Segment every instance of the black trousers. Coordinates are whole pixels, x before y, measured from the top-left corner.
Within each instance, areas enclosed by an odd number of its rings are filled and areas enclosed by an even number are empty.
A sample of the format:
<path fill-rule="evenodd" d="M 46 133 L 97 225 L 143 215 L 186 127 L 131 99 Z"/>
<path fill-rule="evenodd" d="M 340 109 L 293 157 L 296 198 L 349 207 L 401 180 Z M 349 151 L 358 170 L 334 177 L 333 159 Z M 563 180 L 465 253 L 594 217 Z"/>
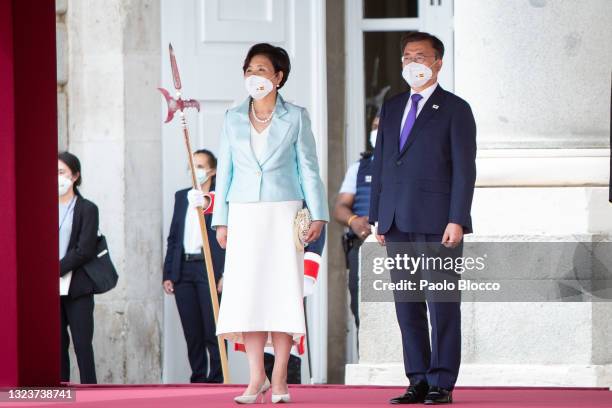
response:
<path fill-rule="evenodd" d="M 83 384 L 97 384 L 93 348 L 92 344 L 94 328 L 94 295 L 90 294 L 73 299 L 69 296 L 60 296 L 61 316 L 61 380 L 65 382 L 70 381 L 70 364 L 68 351 L 70 342 L 70 336 L 68 332 L 69 326 L 78 365 L 80 376 L 80 382 Z"/>
<path fill-rule="evenodd" d="M 357 238 L 352 238 L 352 245 L 347 255 L 349 273 L 348 278 L 348 287 L 350 295 L 350 308 L 355 320 L 356 327 L 359 329 L 360 320 L 359 319 L 359 300 L 358 296 L 359 286 L 359 251 L 363 241 Z"/>
<path fill-rule="evenodd" d="M 174 283 L 174 294 L 188 349 L 188 357 L 192 371 L 190 382 L 195 383 L 202 383 L 207 382 L 222 383 L 223 379 L 220 356 L 216 334 L 216 330 L 208 282 L 202 260 L 194 262 L 183 262 L 179 281 Z"/>

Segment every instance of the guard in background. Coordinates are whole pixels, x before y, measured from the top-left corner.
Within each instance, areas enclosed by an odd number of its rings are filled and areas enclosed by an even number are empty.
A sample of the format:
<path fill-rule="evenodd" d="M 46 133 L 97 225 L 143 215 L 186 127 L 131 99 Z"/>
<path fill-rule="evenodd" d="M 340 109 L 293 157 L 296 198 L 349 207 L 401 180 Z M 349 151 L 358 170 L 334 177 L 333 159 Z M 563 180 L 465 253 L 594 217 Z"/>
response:
<path fill-rule="evenodd" d="M 355 326 L 359 328 L 358 292 L 359 286 L 359 272 L 358 268 L 359 260 L 359 248 L 371 233 L 371 227 L 368 221 L 368 215 L 370 204 L 370 186 L 372 178 L 372 163 L 373 155 L 372 151 L 361 152 L 361 159 L 349 166 L 335 203 L 333 214 L 334 219 L 349 229 L 343 236 L 343 246 L 346 258 L 346 264 L 349 271 L 348 283 L 350 295 L 350 308 L 355 320 Z M 369 140 L 372 148 L 375 146 L 379 117 L 377 116 L 373 119 Z"/>
<path fill-rule="evenodd" d="M 204 211 L 209 240 L 218 293 L 222 291 L 222 277 L 226 251 L 220 247 L 210 226 L 212 209 L 214 204 L 215 179 L 217 160 L 213 153 L 205 149 L 194 152 L 194 163 L 196 167 L 196 176 L 202 190 L 186 189 L 176 192 L 174 211 L 168 238 L 168 246 L 163 269 L 163 286 L 166 293 L 175 297 L 187 345 L 189 362 L 192 370 L 190 383 L 223 383 L 223 377 L 212 304 L 202 250 L 202 239 L 196 207 L 201 206 Z"/>

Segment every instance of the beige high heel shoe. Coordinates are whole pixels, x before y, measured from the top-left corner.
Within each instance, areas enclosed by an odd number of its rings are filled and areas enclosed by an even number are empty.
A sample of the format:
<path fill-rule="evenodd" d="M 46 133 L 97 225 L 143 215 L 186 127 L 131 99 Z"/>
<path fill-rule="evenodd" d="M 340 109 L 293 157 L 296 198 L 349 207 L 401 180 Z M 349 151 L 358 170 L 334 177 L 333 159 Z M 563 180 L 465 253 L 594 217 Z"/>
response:
<path fill-rule="evenodd" d="M 271 398 L 271 402 L 274 403 L 287 403 L 291 402 L 290 394 L 288 393 L 286 394 L 272 394 Z"/>
<path fill-rule="evenodd" d="M 266 376 L 266 379 L 256 394 L 248 395 L 243 395 L 234 397 L 234 401 L 239 404 L 252 404 L 257 403 L 261 396 L 261 403 L 263 403 L 265 398 L 265 394 L 270 388 L 270 381 Z"/>

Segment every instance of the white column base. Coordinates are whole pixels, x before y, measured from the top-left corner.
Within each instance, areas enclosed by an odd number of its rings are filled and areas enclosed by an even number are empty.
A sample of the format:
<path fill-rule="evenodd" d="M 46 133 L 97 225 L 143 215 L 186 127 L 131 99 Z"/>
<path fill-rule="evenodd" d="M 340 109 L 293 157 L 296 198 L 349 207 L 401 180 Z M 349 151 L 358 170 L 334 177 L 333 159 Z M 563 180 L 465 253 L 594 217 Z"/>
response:
<path fill-rule="evenodd" d="M 507 364 L 462 364 L 459 375 L 457 386 L 528 386 L 551 387 L 606 387 L 612 389 L 612 364 L 602 365 L 567 365 L 563 364 L 547 365 Z M 376 364 L 360 363 L 360 364 L 346 364 L 345 384 L 350 385 L 389 385 L 408 386 L 408 381 L 404 373 L 403 364 L 394 363 Z"/>

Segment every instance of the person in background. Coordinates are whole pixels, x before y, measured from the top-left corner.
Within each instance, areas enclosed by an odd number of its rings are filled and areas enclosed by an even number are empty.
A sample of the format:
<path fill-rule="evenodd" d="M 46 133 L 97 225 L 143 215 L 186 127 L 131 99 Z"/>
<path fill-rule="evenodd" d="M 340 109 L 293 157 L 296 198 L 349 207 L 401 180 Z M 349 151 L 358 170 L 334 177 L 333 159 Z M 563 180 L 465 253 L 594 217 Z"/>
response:
<path fill-rule="evenodd" d="M 221 293 L 225 252 L 214 238 L 215 234 L 210 225 L 214 194 L 217 160 L 214 154 L 208 150 L 202 148 L 193 154 L 197 180 L 202 190 L 184 189 L 176 192 L 174 210 L 167 242 L 167 250 L 163 270 L 163 289 L 169 296 L 174 294 L 186 341 L 190 365 L 192 370 L 190 383 L 223 383 L 220 355 L 215 330 L 216 330 L 205 263 L 204 263 L 202 238 L 197 211 L 198 205 L 204 209 L 217 291 Z M 210 358 L 208 362 L 207 351 Z"/>
<path fill-rule="evenodd" d="M 82 197 L 78 189 L 82 182 L 80 159 L 68 152 L 63 152 L 58 154 L 59 235 L 60 282 L 61 338 L 61 381 L 70 382 L 70 364 L 68 351 L 70 342 L 69 326 L 80 375 L 80 383 L 85 384 L 97 384 L 93 347 L 92 345 L 94 329 L 94 285 L 82 267 L 96 257 L 97 240 L 99 224 L 98 208 L 94 203 Z"/>
<path fill-rule="evenodd" d="M 349 273 L 348 285 L 350 294 L 350 308 L 355 320 L 355 326 L 359 329 L 358 297 L 359 275 L 359 248 L 365 240 L 371 233 L 371 227 L 368 221 L 368 216 L 370 201 L 370 187 L 372 176 L 372 167 L 373 155 L 371 151 L 361 152 L 361 159 L 349 166 L 334 205 L 333 215 L 336 221 L 347 227 L 348 231 L 343 235 L 343 246 L 346 257 L 346 262 Z M 372 149 L 375 145 L 379 119 L 378 114 L 373 120 L 369 139 Z"/>

